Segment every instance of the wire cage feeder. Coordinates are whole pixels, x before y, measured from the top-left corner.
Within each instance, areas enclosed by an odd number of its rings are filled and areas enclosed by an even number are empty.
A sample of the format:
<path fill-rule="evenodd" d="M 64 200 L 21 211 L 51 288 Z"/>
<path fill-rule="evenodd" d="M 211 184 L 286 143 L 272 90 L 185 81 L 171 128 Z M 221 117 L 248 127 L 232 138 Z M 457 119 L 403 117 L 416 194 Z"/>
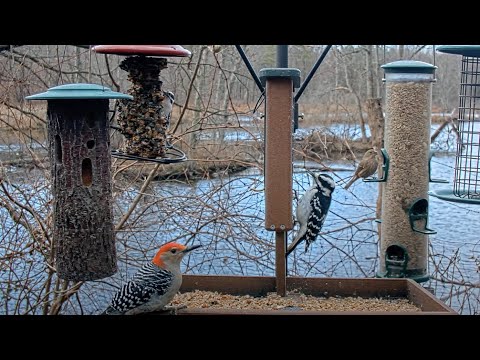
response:
<path fill-rule="evenodd" d="M 464 45 L 460 46 L 452 45 L 442 46 L 436 48 L 439 52 L 462 55 L 459 101 L 458 112 L 458 123 L 459 139 L 457 143 L 454 180 L 453 189 L 443 189 L 431 191 L 430 194 L 443 200 L 457 202 L 480 204 L 480 88 L 480 45 Z"/>
<path fill-rule="evenodd" d="M 133 83 L 127 93 L 133 96 L 133 101 L 128 102 L 119 100 L 119 113 L 117 117 L 118 127 L 114 127 L 125 137 L 125 146 L 121 149 L 112 150 L 112 156 L 122 159 L 146 161 L 166 164 L 182 162 L 187 159 L 185 153 L 171 144 L 167 138 L 167 131 L 170 124 L 170 117 L 173 105 L 173 98 L 169 99 L 166 92 L 162 88 L 163 83 L 159 78 L 160 72 L 167 67 L 167 57 L 185 57 L 191 55 L 189 51 L 178 45 L 97 45 L 91 49 L 97 53 L 122 55 L 127 57 L 120 64 L 120 68 L 128 72 L 128 79 Z"/>

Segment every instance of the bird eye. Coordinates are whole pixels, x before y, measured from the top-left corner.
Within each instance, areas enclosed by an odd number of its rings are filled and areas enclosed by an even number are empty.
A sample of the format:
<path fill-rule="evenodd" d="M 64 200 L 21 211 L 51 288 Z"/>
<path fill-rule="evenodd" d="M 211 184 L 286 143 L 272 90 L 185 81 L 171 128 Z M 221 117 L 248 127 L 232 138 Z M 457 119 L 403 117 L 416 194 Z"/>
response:
<path fill-rule="evenodd" d="M 176 250 L 178 249 L 174 248 L 172 250 L 171 248 L 171 253 L 174 254 L 178 251 Z"/>

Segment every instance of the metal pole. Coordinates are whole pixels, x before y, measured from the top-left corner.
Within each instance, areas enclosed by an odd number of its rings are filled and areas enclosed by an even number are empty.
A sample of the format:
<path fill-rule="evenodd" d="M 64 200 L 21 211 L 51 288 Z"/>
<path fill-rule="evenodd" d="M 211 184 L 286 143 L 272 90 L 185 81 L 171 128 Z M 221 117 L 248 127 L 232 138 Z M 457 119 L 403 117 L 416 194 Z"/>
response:
<path fill-rule="evenodd" d="M 288 68 L 288 45 L 277 45 L 276 62 L 276 67 L 281 68 Z"/>
<path fill-rule="evenodd" d="M 247 67 L 248 70 L 255 82 L 257 86 L 262 93 L 265 91 L 264 87 L 261 82 L 243 50 L 240 45 L 235 45 L 235 46 L 241 57 Z"/>
<path fill-rule="evenodd" d="M 318 68 L 321 64 L 328 53 L 332 45 L 328 45 L 324 50 L 320 57 L 317 61 L 314 66 L 310 72 L 307 76 L 300 88 L 295 96 L 294 100 L 295 104 L 299 99 L 303 93 L 305 89 L 314 75 Z"/>

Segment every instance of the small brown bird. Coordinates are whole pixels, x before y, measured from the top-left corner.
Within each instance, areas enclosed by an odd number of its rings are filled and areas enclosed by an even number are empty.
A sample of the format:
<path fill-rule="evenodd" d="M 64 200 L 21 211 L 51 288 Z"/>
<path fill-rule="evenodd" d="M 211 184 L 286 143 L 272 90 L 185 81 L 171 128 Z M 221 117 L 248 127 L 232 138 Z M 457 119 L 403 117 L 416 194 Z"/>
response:
<path fill-rule="evenodd" d="M 354 182 L 360 178 L 366 178 L 372 175 L 376 172 L 378 165 L 377 152 L 375 148 L 368 150 L 364 155 L 357 168 L 354 175 L 346 185 L 343 189 L 348 189 Z"/>

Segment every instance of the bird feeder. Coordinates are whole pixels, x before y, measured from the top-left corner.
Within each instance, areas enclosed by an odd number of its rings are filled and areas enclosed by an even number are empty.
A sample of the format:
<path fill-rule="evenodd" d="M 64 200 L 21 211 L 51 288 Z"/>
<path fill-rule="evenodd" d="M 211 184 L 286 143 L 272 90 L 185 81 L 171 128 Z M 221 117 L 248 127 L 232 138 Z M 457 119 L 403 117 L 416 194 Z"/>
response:
<path fill-rule="evenodd" d="M 287 231 L 293 229 L 292 202 L 292 195 L 293 157 L 292 153 L 293 107 L 293 91 L 300 86 L 300 70 L 288 68 L 267 68 L 260 71 L 260 79 L 265 87 L 266 95 L 265 142 L 265 211 L 266 215 L 265 229 L 276 232 L 276 265 L 277 293 L 284 297 L 286 290 L 286 251 Z"/>
<path fill-rule="evenodd" d="M 115 241 L 113 223 L 111 179 L 111 167 L 108 112 L 109 108 L 109 99 L 133 99 L 130 95 L 111 91 L 108 87 L 92 84 L 69 84 L 51 88 L 46 92 L 25 97 L 29 100 L 47 100 L 48 133 L 49 155 L 51 167 L 53 202 L 53 246 L 58 277 L 66 280 L 81 281 L 100 279 L 110 276 L 117 271 Z"/>
<path fill-rule="evenodd" d="M 381 234 L 380 245 L 380 267 L 377 277 L 400 277 L 410 278 L 418 282 L 428 281 L 428 235 L 436 233 L 428 227 L 428 192 L 430 176 L 429 168 L 430 152 L 430 135 L 432 84 L 436 67 L 428 63 L 416 61 L 397 61 L 381 66 L 385 70 L 386 96 L 385 146 L 384 152 L 388 154 L 389 162 L 388 176 L 383 184 Z"/>
<path fill-rule="evenodd" d="M 441 199 L 454 202 L 480 204 L 480 92 L 480 45 L 463 45 L 461 46 L 441 46 L 436 49 L 445 53 L 462 55 L 461 68 L 460 90 L 458 112 L 458 125 L 459 139 L 457 143 L 454 180 L 453 189 L 441 189 L 433 191 L 430 194 Z"/>
<path fill-rule="evenodd" d="M 164 163 L 180 162 L 186 160 L 185 154 L 180 150 L 170 145 L 167 140 L 167 133 L 170 115 L 165 108 L 166 95 L 162 89 L 162 82 L 159 78 L 160 72 L 167 67 L 167 57 L 183 57 L 191 55 L 189 51 L 178 45 L 98 45 L 92 48 L 96 53 L 114 54 L 127 56 L 120 64 L 120 68 L 128 72 L 128 80 L 132 83 L 132 87 L 126 92 L 134 97 L 134 101 L 120 100 L 117 120 L 120 130 L 126 141 L 124 149 L 113 151 L 112 155 L 121 158 L 135 160 L 143 160 Z"/>

